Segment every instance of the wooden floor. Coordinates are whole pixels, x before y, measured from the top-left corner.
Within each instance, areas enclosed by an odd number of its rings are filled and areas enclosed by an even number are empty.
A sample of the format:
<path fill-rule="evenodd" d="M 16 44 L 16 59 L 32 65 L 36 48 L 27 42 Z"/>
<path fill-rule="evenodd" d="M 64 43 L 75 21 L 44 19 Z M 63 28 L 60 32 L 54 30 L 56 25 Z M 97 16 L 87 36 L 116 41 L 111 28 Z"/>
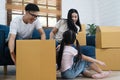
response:
<path fill-rule="evenodd" d="M 3 66 L 0 66 L 0 80 L 16 80 L 15 74 L 16 74 L 15 66 L 8 66 L 8 74 L 6 75 L 4 75 L 3 70 Z M 112 71 L 112 73 L 109 77 L 102 79 L 96 79 L 98 80 L 120 80 L 120 71 Z M 82 77 L 78 77 L 74 79 L 71 80 L 80 80 L 78 79 L 83 80 L 95 80 L 95 79 Z M 63 80 L 65 79 L 61 79 L 60 76 L 60 75 L 61 74 L 57 73 L 57 80 Z"/>

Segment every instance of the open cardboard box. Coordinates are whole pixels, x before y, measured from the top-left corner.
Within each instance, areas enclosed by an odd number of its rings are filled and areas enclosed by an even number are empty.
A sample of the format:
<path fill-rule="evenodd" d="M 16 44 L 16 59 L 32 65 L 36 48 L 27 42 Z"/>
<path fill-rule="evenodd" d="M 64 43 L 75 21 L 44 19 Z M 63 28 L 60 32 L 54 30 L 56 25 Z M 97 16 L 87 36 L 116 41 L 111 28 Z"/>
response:
<path fill-rule="evenodd" d="M 108 26 L 110 27 L 106 26 L 99 26 L 101 27 L 97 27 L 96 32 L 96 48 L 120 48 L 120 25 L 119 27 L 117 26 L 112 26 L 114 27 Z"/>
<path fill-rule="evenodd" d="M 16 45 L 16 61 L 17 59 L 16 66 L 16 80 L 56 80 L 56 62 L 55 41 L 53 40 L 17 40 Z"/>

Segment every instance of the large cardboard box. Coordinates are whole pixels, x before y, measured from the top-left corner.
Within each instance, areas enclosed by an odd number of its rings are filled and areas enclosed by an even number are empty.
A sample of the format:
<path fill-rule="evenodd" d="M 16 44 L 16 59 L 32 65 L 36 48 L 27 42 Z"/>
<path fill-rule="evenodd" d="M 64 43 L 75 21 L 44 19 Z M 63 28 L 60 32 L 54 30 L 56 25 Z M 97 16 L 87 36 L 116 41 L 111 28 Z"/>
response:
<path fill-rule="evenodd" d="M 78 33 L 76 37 L 78 40 L 81 46 L 82 45 L 86 45 L 86 29 L 84 24 L 82 24 L 82 31 Z"/>
<path fill-rule="evenodd" d="M 16 80 L 56 80 L 56 60 L 55 45 L 55 41 L 53 40 L 17 40 L 16 47 L 17 51 L 16 49 L 16 60 L 17 58 L 16 67 Z"/>
<path fill-rule="evenodd" d="M 84 32 L 79 32 L 77 36 L 76 37 L 80 44 L 81 45 L 86 45 L 86 33 Z"/>
<path fill-rule="evenodd" d="M 85 24 L 83 24 L 81 25 L 82 29 L 82 32 L 86 32 L 86 28 Z"/>
<path fill-rule="evenodd" d="M 101 27 L 97 27 L 96 32 L 96 47 L 99 48 L 120 48 L 120 25 L 119 27 L 117 26 L 112 26 L 114 27 L 108 26 L 110 27 L 106 26 L 99 26 Z"/>
<path fill-rule="evenodd" d="M 107 66 L 105 67 L 99 66 L 104 70 L 120 70 L 120 49 L 100 49 L 96 48 L 96 59 L 100 60 L 106 63 Z"/>

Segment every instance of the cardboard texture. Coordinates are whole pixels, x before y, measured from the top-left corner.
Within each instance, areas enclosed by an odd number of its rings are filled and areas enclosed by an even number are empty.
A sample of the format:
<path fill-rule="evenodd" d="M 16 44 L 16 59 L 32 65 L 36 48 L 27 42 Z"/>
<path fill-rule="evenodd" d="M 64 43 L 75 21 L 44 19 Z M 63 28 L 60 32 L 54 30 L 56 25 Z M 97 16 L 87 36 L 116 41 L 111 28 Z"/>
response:
<path fill-rule="evenodd" d="M 84 32 L 79 32 L 77 36 L 76 37 L 80 44 L 81 45 L 86 45 L 86 33 Z"/>
<path fill-rule="evenodd" d="M 82 24 L 82 31 L 78 33 L 76 37 L 80 44 L 81 45 L 86 45 L 86 31 L 85 26 L 86 25 Z"/>
<path fill-rule="evenodd" d="M 86 28 L 85 24 L 83 24 L 81 25 L 82 29 L 82 32 L 86 32 Z"/>
<path fill-rule="evenodd" d="M 17 59 L 16 66 L 16 80 L 56 80 L 56 60 L 55 45 L 55 41 L 53 40 L 17 40 L 16 45 L 16 61 Z"/>
<path fill-rule="evenodd" d="M 100 66 L 103 70 L 120 70 L 120 63 L 119 65 L 120 61 L 120 49 L 100 49 L 96 48 L 96 57 L 97 59 L 105 62 L 107 66 L 108 67 L 104 67 Z"/>
<path fill-rule="evenodd" d="M 96 48 L 120 48 L 120 25 L 119 27 L 117 26 L 112 26 L 114 27 L 108 26 L 110 27 L 106 26 L 100 26 L 102 27 L 97 27 L 96 32 Z"/>

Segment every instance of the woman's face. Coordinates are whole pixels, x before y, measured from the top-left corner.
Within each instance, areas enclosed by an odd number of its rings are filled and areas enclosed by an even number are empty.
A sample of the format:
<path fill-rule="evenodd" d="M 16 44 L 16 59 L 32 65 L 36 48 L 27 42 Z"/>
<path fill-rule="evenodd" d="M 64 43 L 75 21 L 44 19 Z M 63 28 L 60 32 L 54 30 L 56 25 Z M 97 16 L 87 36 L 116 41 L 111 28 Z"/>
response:
<path fill-rule="evenodd" d="M 72 13 L 72 19 L 75 24 L 76 24 L 76 23 L 78 19 L 78 14 L 76 13 Z"/>

